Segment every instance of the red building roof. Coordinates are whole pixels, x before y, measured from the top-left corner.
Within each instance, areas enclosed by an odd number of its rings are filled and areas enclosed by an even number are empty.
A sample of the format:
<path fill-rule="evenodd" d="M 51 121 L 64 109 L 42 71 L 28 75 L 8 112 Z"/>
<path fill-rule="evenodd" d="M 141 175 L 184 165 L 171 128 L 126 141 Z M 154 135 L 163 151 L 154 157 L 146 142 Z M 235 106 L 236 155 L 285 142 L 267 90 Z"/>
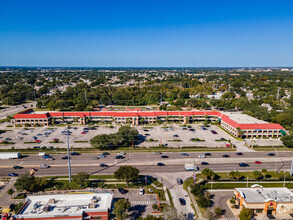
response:
<path fill-rule="evenodd" d="M 231 119 L 222 112 L 212 111 L 136 111 L 138 112 L 132 111 L 111 111 L 89 112 L 49 112 L 45 114 L 29 114 L 33 109 L 29 109 L 24 111 L 20 114 L 16 114 L 13 118 L 17 119 L 18 118 L 29 119 L 57 117 L 80 117 L 82 118 L 94 116 L 113 117 L 117 118 L 118 117 L 148 117 L 167 116 L 165 117 L 172 116 L 179 116 L 190 117 L 194 115 L 197 116 L 201 115 L 203 116 L 207 115 L 208 116 L 216 116 L 226 123 L 235 128 L 239 127 L 239 128 L 244 130 L 249 129 L 285 129 L 281 125 L 277 124 L 269 123 L 247 124 L 241 124 Z"/>

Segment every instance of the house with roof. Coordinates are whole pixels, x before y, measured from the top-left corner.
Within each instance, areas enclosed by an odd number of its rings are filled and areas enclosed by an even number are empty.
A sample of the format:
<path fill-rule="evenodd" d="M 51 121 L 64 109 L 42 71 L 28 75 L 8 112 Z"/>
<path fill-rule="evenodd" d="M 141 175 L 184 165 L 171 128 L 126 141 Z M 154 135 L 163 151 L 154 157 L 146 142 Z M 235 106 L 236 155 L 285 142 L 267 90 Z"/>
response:
<path fill-rule="evenodd" d="M 293 193 L 288 188 L 284 187 L 275 187 L 265 188 L 258 184 L 254 184 L 249 188 L 234 188 L 234 196 L 236 199 L 236 207 L 239 207 L 240 210 L 244 208 L 244 207 L 252 210 L 256 216 L 260 216 L 264 217 L 268 215 L 280 216 L 288 216 L 282 219 L 293 219 Z"/>

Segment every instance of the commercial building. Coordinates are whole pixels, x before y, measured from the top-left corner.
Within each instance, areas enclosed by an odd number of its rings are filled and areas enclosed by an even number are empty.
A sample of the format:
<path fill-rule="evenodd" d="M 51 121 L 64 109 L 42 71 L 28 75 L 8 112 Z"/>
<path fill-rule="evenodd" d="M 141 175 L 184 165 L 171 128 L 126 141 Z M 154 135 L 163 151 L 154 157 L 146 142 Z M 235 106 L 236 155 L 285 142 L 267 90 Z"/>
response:
<path fill-rule="evenodd" d="M 288 189 L 284 187 L 264 188 L 260 185 L 256 184 L 248 188 L 234 188 L 234 195 L 236 199 L 236 206 L 239 206 L 240 210 L 245 207 L 246 208 L 253 210 L 255 215 L 261 216 L 272 215 L 278 216 L 279 215 L 288 215 L 293 214 L 293 193 Z"/>
<path fill-rule="evenodd" d="M 141 124 L 172 123 L 188 123 L 201 122 L 207 120 L 214 122 L 218 122 L 221 127 L 234 136 L 255 137 L 279 137 L 286 134 L 283 127 L 279 124 L 269 123 L 265 122 L 244 114 L 236 113 L 212 111 L 109 111 L 87 112 L 41 112 L 36 113 L 30 109 L 15 115 L 11 121 L 14 126 L 22 126 L 27 124 L 32 125 L 40 125 L 47 126 L 52 123 L 75 122 L 81 124 L 87 124 L 88 122 L 122 124 L 130 124 L 134 126 Z"/>
<path fill-rule="evenodd" d="M 30 196 L 26 198 L 26 202 L 17 214 L 12 217 L 15 219 L 33 220 L 66 219 L 92 219 L 109 220 L 109 212 L 111 208 L 113 197 L 113 193 L 85 193 L 83 194 L 46 195 L 36 196 Z"/>

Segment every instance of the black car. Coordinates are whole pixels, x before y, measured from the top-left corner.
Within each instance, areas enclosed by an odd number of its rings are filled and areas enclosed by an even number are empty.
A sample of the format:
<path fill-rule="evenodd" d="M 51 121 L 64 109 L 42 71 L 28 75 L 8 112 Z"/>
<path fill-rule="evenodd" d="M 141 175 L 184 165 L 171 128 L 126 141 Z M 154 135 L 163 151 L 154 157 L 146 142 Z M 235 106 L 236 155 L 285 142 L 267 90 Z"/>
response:
<path fill-rule="evenodd" d="M 244 154 L 241 152 L 238 152 L 235 154 L 240 156 Z"/>
<path fill-rule="evenodd" d="M 157 166 L 165 166 L 165 164 L 163 163 L 159 163 L 161 162 L 157 163 Z"/>
<path fill-rule="evenodd" d="M 122 188 L 118 188 L 118 190 L 121 194 L 125 194 L 129 191 L 127 190 Z"/>
<path fill-rule="evenodd" d="M 189 131 L 195 131 L 195 129 L 190 128 Z"/>
<path fill-rule="evenodd" d="M 162 155 L 161 158 L 168 158 L 170 157 L 166 155 Z"/>
<path fill-rule="evenodd" d="M 268 153 L 267 156 L 275 156 L 275 154 L 273 153 Z"/>
<path fill-rule="evenodd" d="M 204 153 L 205 156 L 211 156 L 211 153 Z"/>
<path fill-rule="evenodd" d="M 70 155 L 75 156 L 79 155 L 81 154 L 77 152 L 73 152 L 71 153 L 70 154 Z"/>
<path fill-rule="evenodd" d="M 108 167 L 108 165 L 104 164 L 100 164 L 100 167 Z"/>
<path fill-rule="evenodd" d="M 239 163 L 239 166 L 242 167 L 249 167 L 249 164 L 245 163 Z"/>
<path fill-rule="evenodd" d="M 63 156 L 61 159 L 65 160 L 68 159 L 68 156 Z M 70 159 L 71 159 L 71 158 L 70 157 Z"/>
<path fill-rule="evenodd" d="M 19 166 L 15 165 L 17 166 L 13 166 L 13 169 L 23 169 L 23 167 Z"/>
<path fill-rule="evenodd" d="M 172 136 L 174 137 L 180 137 L 176 134 L 174 135 Z"/>
<path fill-rule="evenodd" d="M 143 131 L 148 132 L 149 130 L 148 129 L 144 129 Z"/>
<path fill-rule="evenodd" d="M 209 165 L 209 163 L 207 162 L 201 162 L 201 165 Z"/>
<path fill-rule="evenodd" d="M 115 156 L 115 159 L 121 159 L 125 158 L 121 155 L 117 155 L 119 156 Z"/>
<path fill-rule="evenodd" d="M 106 155 L 110 155 L 110 153 L 108 152 L 104 152 L 101 154 Z"/>
<path fill-rule="evenodd" d="M 183 180 L 179 178 L 177 178 L 177 184 L 181 185 L 182 183 L 183 185 Z"/>
<path fill-rule="evenodd" d="M 150 136 L 150 134 L 146 133 L 145 132 L 145 136 Z"/>
<path fill-rule="evenodd" d="M 179 198 L 179 201 L 181 205 L 185 205 L 186 203 L 186 202 L 183 198 Z"/>
<path fill-rule="evenodd" d="M 231 156 L 229 155 L 225 155 L 227 154 L 221 156 L 225 158 L 227 158 Z"/>

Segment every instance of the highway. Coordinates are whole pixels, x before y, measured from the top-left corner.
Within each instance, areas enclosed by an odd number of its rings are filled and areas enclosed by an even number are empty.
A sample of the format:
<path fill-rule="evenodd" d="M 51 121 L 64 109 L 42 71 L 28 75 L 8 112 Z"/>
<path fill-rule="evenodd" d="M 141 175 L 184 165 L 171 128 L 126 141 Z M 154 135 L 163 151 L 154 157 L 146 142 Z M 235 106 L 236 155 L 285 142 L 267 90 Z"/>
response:
<path fill-rule="evenodd" d="M 12 106 L 8 108 L 4 109 L 0 111 L 0 119 L 3 119 L 10 115 L 13 115 L 17 113 L 26 109 L 31 108 L 31 105 L 36 106 L 36 102 L 30 102 L 32 103 L 28 103 L 16 106 Z M 22 107 L 25 106 L 26 106 L 26 108 Z"/>
<path fill-rule="evenodd" d="M 260 170 L 264 168 L 268 170 L 289 170 L 291 163 L 291 152 L 279 152 L 278 157 L 274 156 L 267 156 L 267 152 L 246 152 L 241 156 L 236 155 L 235 152 L 212 152 L 212 156 L 208 156 L 207 158 L 197 158 L 202 153 L 194 152 L 188 153 L 190 156 L 181 156 L 179 152 L 173 153 L 164 153 L 160 155 L 157 155 L 153 153 L 133 153 L 125 155 L 125 159 L 115 159 L 116 154 L 113 153 L 105 158 L 101 158 L 96 161 L 91 158 L 99 155 L 95 154 L 84 154 L 77 156 L 71 156 L 72 174 L 75 174 L 82 171 L 97 175 L 100 174 L 111 174 L 122 165 L 131 165 L 136 167 L 144 174 L 152 175 L 154 173 L 177 173 L 188 172 L 184 170 L 184 164 L 189 163 L 195 163 L 200 169 L 200 170 L 206 167 L 211 169 L 214 171 L 221 171 L 226 172 L 233 170 L 243 171 L 256 170 Z M 31 168 L 36 168 L 40 170 L 36 173 L 37 176 L 68 175 L 68 170 L 67 165 L 68 161 L 60 158 L 66 154 L 60 154 L 58 155 L 50 155 L 56 160 L 48 161 L 35 155 L 29 155 L 23 158 L 12 160 L 0 160 L 0 176 L 7 176 L 9 173 L 14 172 L 18 174 L 21 174 L 27 171 Z M 39 168 L 41 164 L 46 164 L 51 167 L 47 169 L 41 169 Z M 250 167 L 239 167 L 238 163 L 248 163 Z M 11 168 L 16 165 L 23 166 L 23 169 L 18 170 Z M 232 156 L 229 158 L 222 158 L 223 153 Z M 105 168 L 100 167 L 101 163 L 109 165 L 109 167 Z M 261 161 L 263 164 L 254 164 L 255 160 Z M 158 162 L 164 163 L 166 166 L 157 166 Z M 201 165 L 201 162 L 208 162 L 210 165 Z M 166 155 L 170 158 L 161 158 L 162 155 Z"/>

